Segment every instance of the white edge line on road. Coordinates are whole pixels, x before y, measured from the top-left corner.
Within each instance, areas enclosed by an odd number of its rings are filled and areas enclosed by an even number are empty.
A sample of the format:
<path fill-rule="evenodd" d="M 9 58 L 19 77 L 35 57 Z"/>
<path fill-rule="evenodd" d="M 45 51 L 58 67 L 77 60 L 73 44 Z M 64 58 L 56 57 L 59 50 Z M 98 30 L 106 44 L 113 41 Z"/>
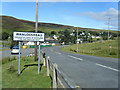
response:
<path fill-rule="evenodd" d="M 82 62 L 83 59 L 75 57 L 74 56 L 68 55 L 68 56 L 73 58 L 76 59 L 81 60 Z"/>
<path fill-rule="evenodd" d="M 119 70 L 113 68 L 100 64 L 96 63 L 96 65 L 109 69 L 113 70 L 118 72 Z"/>

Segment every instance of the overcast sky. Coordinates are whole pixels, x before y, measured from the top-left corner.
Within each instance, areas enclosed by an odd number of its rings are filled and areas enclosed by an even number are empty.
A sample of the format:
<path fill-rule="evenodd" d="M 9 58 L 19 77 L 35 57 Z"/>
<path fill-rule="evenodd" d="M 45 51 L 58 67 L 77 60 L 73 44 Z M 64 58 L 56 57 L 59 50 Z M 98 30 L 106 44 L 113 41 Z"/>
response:
<path fill-rule="evenodd" d="M 103 29 L 107 29 L 108 25 L 108 19 L 110 16 L 109 24 L 110 22 L 110 29 L 113 30 L 117 30 L 118 26 L 118 2 L 83 2 L 76 2 L 79 1 L 81 0 L 74 0 L 75 2 L 56 2 L 60 0 L 50 0 L 55 2 L 39 2 L 39 22 L 53 23 L 67 25 L 75 26 L 79 27 L 92 28 Z M 19 19 L 23 19 L 33 21 L 35 21 L 35 7 L 36 3 L 34 2 L 2 2 L 2 11 L 1 15 L 4 15 L 11 16 L 15 17 Z M 49 0 L 40 0 L 43 1 L 51 1 Z M 71 0 L 63 0 L 66 1 L 73 1 Z M 28 0 L 31 1 L 33 0 Z M 90 0 L 93 1 L 95 0 Z M 8 0 L 4 0 L 6 1 Z"/>

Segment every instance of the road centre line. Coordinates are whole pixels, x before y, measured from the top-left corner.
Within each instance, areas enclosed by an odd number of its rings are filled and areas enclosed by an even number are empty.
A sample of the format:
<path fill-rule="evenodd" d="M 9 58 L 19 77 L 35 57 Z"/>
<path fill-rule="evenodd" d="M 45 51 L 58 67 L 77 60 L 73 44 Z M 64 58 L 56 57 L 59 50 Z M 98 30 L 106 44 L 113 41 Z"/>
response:
<path fill-rule="evenodd" d="M 113 68 L 100 64 L 96 63 L 96 65 L 109 69 L 113 70 L 118 72 L 119 70 Z"/>
<path fill-rule="evenodd" d="M 76 59 L 81 60 L 82 62 L 83 59 L 75 57 L 74 56 L 68 55 L 68 56 L 73 58 Z"/>

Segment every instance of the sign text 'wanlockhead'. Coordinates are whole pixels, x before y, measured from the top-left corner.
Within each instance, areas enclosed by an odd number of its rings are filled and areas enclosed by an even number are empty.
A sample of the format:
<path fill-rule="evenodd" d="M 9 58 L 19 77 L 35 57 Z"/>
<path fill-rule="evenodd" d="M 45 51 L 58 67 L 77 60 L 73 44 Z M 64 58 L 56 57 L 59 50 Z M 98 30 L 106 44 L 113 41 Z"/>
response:
<path fill-rule="evenodd" d="M 13 35 L 13 40 L 18 41 L 44 41 L 44 33 L 39 33 L 25 32 L 14 32 Z"/>

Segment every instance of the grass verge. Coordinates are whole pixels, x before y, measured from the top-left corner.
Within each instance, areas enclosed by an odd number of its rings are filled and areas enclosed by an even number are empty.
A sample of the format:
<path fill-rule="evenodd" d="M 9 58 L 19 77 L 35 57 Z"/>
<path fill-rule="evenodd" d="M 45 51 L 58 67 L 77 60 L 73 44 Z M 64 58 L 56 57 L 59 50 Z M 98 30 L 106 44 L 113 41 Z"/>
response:
<path fill-rule="evenodd" d="M 17 71 L 17 60 L 13 60 L 9 62 L 3 64 L 2 67 L 2 88 L 51 88 L 51 81 L 50 77 L 47 77 L 46 74 L 46 69 L 47 68 L 43 67 L 42 68 L 39 75 L 38 76 L 38 71 L 37 62 L 32 61 L 34 60 L 33 57 L 22 57 L 21 60 L 21 74 L 22 75 L 18 76 Z M 42 67 L 42 64 L 41 65 Z"/>
<path fill-rule="evenodd" d="M 0 90 L 2 89 L 2 66 L 0 62 Z"/>
<path fill-rule="evenodd" d="M 5 49 L 0 49 L 0 51 L 2 51 L 11 50 L 7 48 Z"/>
<path fill-rule="evenodd" d="M 120 54 L 118 51 L 118 40 L 111 40 L 107 41 L 103 41 L 99 42 L 89 43 L 79 44 L 78 46 L 79 50 L 77 53 L 76 50 L 77 45 L 76 45 L 67 46 L 60 49 L 63 51 L 72 53 L 83 54 L 90 55 L 104 57 L 118 58 L 118 54 Z"/>

